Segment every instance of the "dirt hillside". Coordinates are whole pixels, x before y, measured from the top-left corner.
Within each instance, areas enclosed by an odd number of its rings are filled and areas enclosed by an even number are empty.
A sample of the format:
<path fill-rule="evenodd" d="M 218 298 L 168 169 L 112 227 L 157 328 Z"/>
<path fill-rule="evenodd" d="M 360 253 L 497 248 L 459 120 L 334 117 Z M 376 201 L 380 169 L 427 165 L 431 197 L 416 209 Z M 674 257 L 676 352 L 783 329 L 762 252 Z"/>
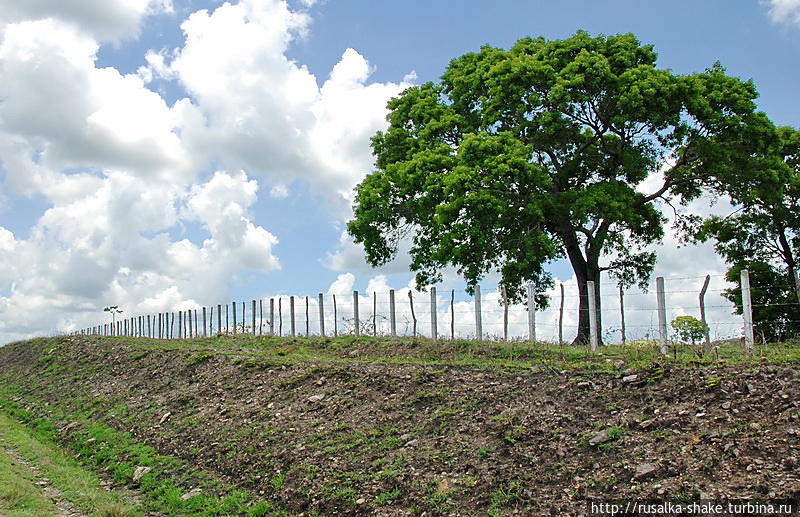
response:
<path fill-rule="evenodd" d="M 800 493 L 800 372 L 795 364 L 760 364 L 681 367 L 665 363 L 632 370 L 622 361 L 606 371 L 560 370 L 544 366 L 505 368 L 373 360 L 373 342 L 327 343 L 340 360 L 298 360 L 298 341 L 250 341 L 245 345 L 221 346 L 216 338 L 178 345 L 126 338 L 62 337 L 0 347 L 0 380 L 22 407 L 39 415 L 57 411 L 84 415 L 122 431 L 165 455 L 175 456 L 293 515 L 589 515 L 591 502 L 632 499 L 689 502 L 704 499 L 798 499 Z M 60 436 L 65 443 L 70 441 L 69 421 L 61 421 Z"/>

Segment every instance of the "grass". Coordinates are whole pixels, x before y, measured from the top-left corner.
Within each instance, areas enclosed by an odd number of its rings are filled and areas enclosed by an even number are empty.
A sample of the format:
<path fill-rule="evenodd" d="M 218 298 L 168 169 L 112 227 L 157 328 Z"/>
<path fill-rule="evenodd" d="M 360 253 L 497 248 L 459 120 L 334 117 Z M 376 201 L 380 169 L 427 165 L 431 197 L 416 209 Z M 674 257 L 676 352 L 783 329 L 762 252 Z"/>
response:
<path fill-rule="evenodd" d="M 270 503 L 259 501 L 251 494 L 234 488 L 201 471 L 194 470 L 185 462 L 174 457 L 160 455 L 152 448 L 137 442 L 128 434 L 91 420 L 87 416 L 78 414 L 65 415 L 51 409 L 47 418 L 38 418 L 10 400 L 11 395 L 18 399 L 22 395 L 6 385 L 0 388 L 0 431 L 11 434 L 7 439 L 24 457 L 43 458 L 36 461 L 43 474 L 62 490 L 65 498 L 95 516 L 141 515 L 140 510 L 151 511 L 172 516 L 238 516 L 255 517 L 286 514 Z M 100 481 L 86 467 L 107 472 L 119 483 L 131 484 L 136 466 L 145 466 L 153 469 L 139 480 L 138 485 L 146 500 L 143 508 L 136 509 L 116 495 L 100 490 Z M 66 443 L 81 463 L 55 453 L 56 421 L 68 421 L 79 423 L 70 433 Z M 189 486 L 202 488 L 202 493 L 187 500 L 181 498 Z M 46 511 L 30 515 L 49 515 Z M 31 435 L 25 440 L 26 427 Z"/>
<path fill-rule="evenodd" d="M 40 488 L 34 485 L 34 478 L 30 473 L 15 463 L 14 459 L 0 449 L 0 514 L 10 517 L 32 517 L 57 515 L 58 510 L 52 502 L 45 498 Z"/>
<path fill-rule="evenodd" d="M 65 454 L 52 442 L 36 439 L 19 423 L 0 413 L 0 442 L 16 451 L 18 455 L 48 480 L 49 484 L 60 491 L 63 498 L 90 515 L 104 517 L 141 515 L 132 501 L 122 495 L 106 491 L 95 474 L 86 470 L 75 460 Z M 21 465 L 5 452 L 0 450 L 0 508 L 7 516 L 38 516 L 59 515 L 58 508 L 42 494 L 42 488 L 33 484 L 37 478 L 31 470 Z"/>
<path fill-rule="evenodd" d="M 124 337 L 79 337 L 96 346 L 91 354 L 126 354 L 147 369 L 165 355 L 177 356 L 187 371 L 203 375 L 224 363 L 234 363 L 258 376 L 279 366 L 306 363 L 304 367 L 281 374 L 281 389 L 289 392 L 337 366 L 371 363 L 426 366 L 410 369 L 406 377 L 412 384 L 404 408 L 436 407 L 408 437 L 406 426 L 371 425 L 356 430 L 345 424 L 317 428 L 309 443 L 317 453 L 347 456 L 358 453 L 384 460 L 368 475 L 360 471 L 352 475 L 337 472 L 337 480 L 324 483 L 325 499 L 338 501 L 348 509 L 356 508 L 364 482 L 357 474 L 383 486 L 366 498 L 368 505 L 391 506 L 416 495 L 397 484 L 405 469 L 391 460 L 406 440 L 422 432 L 446 431 L 459 414 L 471 411 L 469 403 L 452 404 L 448 381 L 455 368 L 482 369 L 517 375 L 527 372 L 549 376 L 567 372 L 577 373 L 576 382 L 600 373 L 620 376 L 628 367 L 639 371 L 637 384 L 621 384 L 623 390 L 636 390 L 640 383 L 656 382 L 678 368 L 726 365 L 800 362 L 800 346 L 794 342 L 755 347 L 755 354 L 748 354 L 736 343 L 721 343 L 712 355 L 702 356 L 689 346 L 678 346 L 667 356 L 660 355 L 657 342 L 639 341 L 601 347 L 596 353 L 585 347 L 561 346 L 544 343 L 505 342 L 345 336 L 340 338 L 251 336 L 241 335 L 164 341 Z M 121 483 L 130 483 L 135 468 L 140 465 L 153 468 L 139 483 L 146 498 L 145 510 L 170 515 L 282 515 L 280 508 L 196 471 L 176 458 L 161 455 L 113 428 L 92 422 L 92 415 L 104 409 L 121 422 L 133 416 L 109 394 L 102 400 L 94 396 L 62 415 L 54 405 L 34 412 L 47 418 L 37 418 L 7 401 L 23 395 L 22 390 L 4 391 L 0 380 L 0 409 L 28 426 L 38 438 L 65 440 L 56 430 L 56 423 L 80 422 L 67 438 L 68 447 L 81 458 L 83 466 L 106 471 Z M 524 422 L 512 415 L 492 420 L 498 440 L 474 452 L 476 461 L 500 458 L 509 448 L 524 447 L 533 435 Z M 75 365 L 66 354 L 73 346 L 83 346 L 82 340 L 59 349 L 68 338 L 51 338 L 27 342 L 38 359 L 38 369 L 66 376 Z M 525 504 L 523 492 L 514 483 L 492 484 L 494 491 L 483 494 L 492 515 L 502 515 L 504 510 Z M 269 497 L 285 496 L 295 490 L 297 480 L 319 476 L 319 471 L 309 470 L 305 476 L 289 467 L 288 476 L 271 467 L 267 493 Z M 421 509 L 452 513 L 459 493 L 420 485 Z M 229 457 L 235 458 L 237 433 L 255 433 L 279 439 L 276 429 L 266 423 L 263 427 L 241 429 L 228 438 Z M 603 451 L 626 445 L 624 426 L 609 427 L 609 441 L 597 448 Z M 449 451 L 425 451 L 424 461 L 447 465 Z M 717 370 L 704 377 L 706 390 L 716 390 L 725 378 Z M 180 429 L 192 429 L 197 418 L 192 412 L 180 421 Z M 185 502 L 181 497 L 192 487 L 202 487 L 202 494 Z M 24 483 L 10 477 L 11 494 L 23 493 Z M 598 487 L 615 484 L 610 477 L 594 480 Z M 75 373 L 88 374 L 90 366 L 80 362 Z M 314 388 L 315 392 L 334 395 L 325 388 Z"/>
<path fill-rule="evenodd" d="M 620 360 L 628 368 L 647 368 L 657 365 L 671 365 L 679 367 L 692 367 L 719 364 L 800 363 L 800 344 L 796 342 L 757 345 L 753 354 L 747 353 L 739 343 L 720 342 L 711 353 L 703 355 L 700 348 L 676 343 L 666 357 L 659 352 L 659 342 L 642 340 L 602 346 L 594 353 L 588 346 L 555 345 L 546 343 L 446 340 L 434 341 L 426 338 L 354 336 L 330 337 L 311 336 L 295 337 L 237 335 L 163 341 L 141 338 L 120 337 L 104 338 L 137 348 L 139 352 L 157 350 L 168 351 L 177 350 L 190 351 L 195 354 L 188 360 L 192 364 L 198 364 L 210 359 L 210 353 L 232 355 L 245 367 L 264 368 L 308 362 L 342 364 L 370 362 L 388 364 L 410 364 L 434 366 L 462 366 L 493 369 L 527 370 L 533 368 L 554 372 L 573 370 L 593 372 L 614 372 Z"/>

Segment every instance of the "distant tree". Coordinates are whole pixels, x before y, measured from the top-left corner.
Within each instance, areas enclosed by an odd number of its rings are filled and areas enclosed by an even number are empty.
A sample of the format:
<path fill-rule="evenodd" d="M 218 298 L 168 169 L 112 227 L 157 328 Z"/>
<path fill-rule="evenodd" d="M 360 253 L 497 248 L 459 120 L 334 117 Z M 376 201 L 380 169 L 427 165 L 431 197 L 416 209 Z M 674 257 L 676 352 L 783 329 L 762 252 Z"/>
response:
<path fill-rule="evenodd" d="M 775 149 L 775 158 L 784 165 L 778 187 L 756 189 L 748 196 L 739 196 L 742 202 L 735 212 L 725 217 L 713 216 L 696 226 L 696 237 L 700 240 L 713 240 L 716 251 L 731 265 L 726 278 L 737 286 L 725 291 L 723 295 L 736 305 L 736 313 L 741 314 L 742 297 L 739 285 L 741 269 L 748 269 L 751 277 L 751 295 L 756 333 L 770 341 L 781 340 L 800 333 L 800 287 L 795 280 L 800 264 L 800 131 L 787 127 L 778 128 L 779 144 Z"/>
<path fill-rule="evenodd" d="M 106 312 L 110 312 L 112 317 L 112 325 L 115 325 L 115 318 L 116 314 L 120 314 L 124 311 L 118 308 L 119 307 L 115 305 L 113 306 L 109 306 L 104 308 L 103 311 Z"/>
<path fill-rule="evenodd" d="M 692 345 L 695 345 L 697 341 L 703 339 L 707 330 L 707 324 L 692 316 L 677 316 L 671 323 L 672 326 L 681 342 L 691 342 Z"/>
<path fill-rule="evenodd" d="M 377 168 L 357 187 L 353 219 L 348 224 L 348 232 L 365 247 L 367 260 L 375 266 L 391 261 L 404 237 L 411 238 L 411 263 L 419 286 L 440 281 L 442 267 L 454 265 L 472 289 L 487 272 L 498 270 L 511 299 L 520 299 L 523 282 L 532 282 L 540 294 L 553 282 L 543 266 L 556 258 L 567 257 L 577 277 L 580 299 L 576 343 L 589 340 L 587 280 L 598 285 L 596 304 L 600 308 L 600 272 L 607 271 L 620 285 L 647 284 L 657 257 L 645 247 L 662 239 L 664 220 L 654 203 L 674 199 L 685 201 L 732 184 L 745 189 L 770 173 L 759 160 L 774 138 L 774 128 L 765 115 L 755 111 L 756 90 L 752 83 L 728 76 L 718 63 L 702 73 L 682 76 L 656 66 L 654 47 L 641 44 L 632 34 L 592 37 L 582 31 L 565 40 L 521 39 L 509 51 L 488 46 L 453 60 L 440 81 L 410 88 L 388 103 L 390 127 L 371 139 Z M 645 193 L 636 188 L 652 173 L 660 173 L 660 182 Z"/>

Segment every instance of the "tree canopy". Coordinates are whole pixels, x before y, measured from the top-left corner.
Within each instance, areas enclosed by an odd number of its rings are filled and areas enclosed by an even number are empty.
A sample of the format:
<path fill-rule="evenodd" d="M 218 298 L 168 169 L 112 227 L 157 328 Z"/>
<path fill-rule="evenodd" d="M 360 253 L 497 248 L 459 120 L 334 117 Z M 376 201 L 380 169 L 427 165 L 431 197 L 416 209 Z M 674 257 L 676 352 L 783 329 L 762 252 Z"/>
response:
<path fill-rule="evenodd" d="M 715 216 L 705 219 L 696 230 L 695 236 L 700 240 L 713 239 L 716 251 L 731 265 L 726 277 L 730 281 L 738 286 L 727 290 L 723 294 L 737 306 L 736 312 L 741 313 L 742 300 L 738 280 L 742 269 L 748 269 L 753 280 L 751 294 L 756 332 L 767 340 L 782 340 L 800 332 L 800 286 L 796 281 L 800 258 L 800 131 L 782 126 L 778 131 L 779 143 L 774 150 L 774 158 L 784 164 L 779 185 L 754 190 L 742 200 L 735 212 L 725 217 Z"/>
<path fill-rule="evenodd" d="M 541 293 L 553 282 L 543 266 L 558 258 L 568 258 L 577 278 L 580 297 L 577 342 L 588 339 L 587 280 L 596 282 L 598 309 L 600 272 L 607 271 L 620 285 L 646 284 L 655 264 L 655 255 L 646 248 L 662 239 L 664 220 L 655 202 L 672 200 L 687 201 L 710 189 L 741 197 L 775 179 L 766 151 L 774 142 L 774 128 L 765 115 L 755 110 L 756 89 L 751 82 L 728 76 L 718 63 L 701 73 L 681 75 L 657 67 L 653 46 L 641 44 L 633 34 L 593 37 L 582 31 L 567 39 L 522 38 L 509 50 L 486 46 L 451 61 L 440 82 L 411 87 L 389 102 L 388 128 L 371 139 L 377 168 L 357 187 L 353 217 L 347 230 L 365 249 L 368 262 L 376 266 L 393 259 L 403 238 L 411 240 L 411 266 L 420 285 L 437 282 L 444 267 L 455 266 L 471 287 L 490 271 L 497 271 L 511 298 L 521 296 L 523 283 L 532 282 Z M 658 179 L 647 192 L 638 187 L 652 174 Z"/>

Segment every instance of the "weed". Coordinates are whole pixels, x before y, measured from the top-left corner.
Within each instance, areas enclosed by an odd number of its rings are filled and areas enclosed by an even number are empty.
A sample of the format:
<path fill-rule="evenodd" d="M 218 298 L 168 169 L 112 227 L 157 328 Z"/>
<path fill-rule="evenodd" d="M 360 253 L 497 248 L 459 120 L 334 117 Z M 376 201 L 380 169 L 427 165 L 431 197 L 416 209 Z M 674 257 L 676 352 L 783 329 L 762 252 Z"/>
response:
<path fill-rule="evenodd" d="M 494 453 L 494 449 L 489 447 L 485 448 L 483 448 L 478 450 L 476 454 L 477 454 L 477 456 L 483 459 L 487 459 L 488 458 Z"/>
<path fill-rule="evenodd" d="M 196 354 L 192 356 L 187 360 L 187 364 L 191 366 L 201 364 L 207 361 L 215 356 L 215 354 L 207 352 Z"/>
<path fill-rule="evenodd" d="M 377 495 L 375 499 L 375 504 L 380 506 L 388 504 L 393 502 L 400 498 L 401 493 L 399 489 L 387 492 L 383 492 Z"/>
<path fill-rule="evenodd" d="M 499 517 L 501 514 L 501 508 L 509 505 L 520 498 L 523 486 L 515 480 L 506 485 L 498 488 L 492 493 L 490 505 L 488 511 L 488 515 L 491 517 Z"/>
<path fill-rule="evenodd" d="M 281 489 L 284 483 L 286 477 L 286 473 L 279 473 L 271 478 L 270 483 L 273 488 L 277 491 Z"/>

